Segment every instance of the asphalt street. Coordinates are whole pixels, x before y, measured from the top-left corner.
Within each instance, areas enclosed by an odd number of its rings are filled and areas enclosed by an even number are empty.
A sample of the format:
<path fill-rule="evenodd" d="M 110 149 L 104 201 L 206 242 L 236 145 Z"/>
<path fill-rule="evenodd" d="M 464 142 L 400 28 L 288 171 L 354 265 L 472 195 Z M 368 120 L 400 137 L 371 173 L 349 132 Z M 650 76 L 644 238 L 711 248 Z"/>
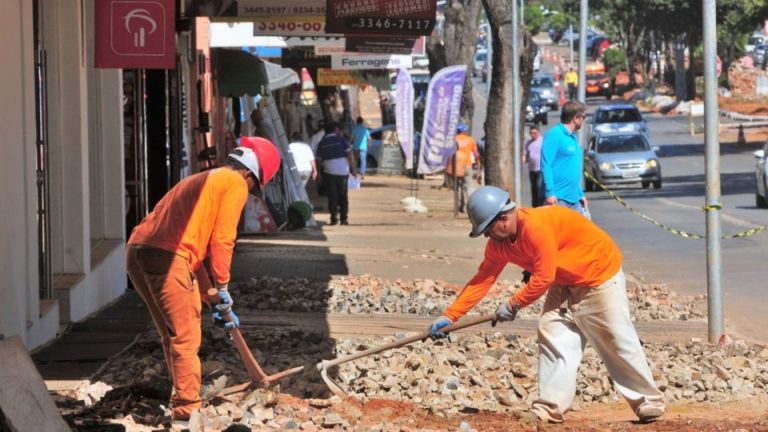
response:
<path fill-rule="evenodd" d="M 659 190 L 641 188 L 639 184 L 612 188 L 624 200 L 635 209 L 667 226 L 679 230 L 702 235 L 706 233 L 706 217 L 702 207 L 705 203 L 705 176 L 704 135 L 690 136 L 687 117 L 645 114 L 649 127 L 651 145 L 659 146 L 664 186 Z M 603 191 L 587 193 L 594 221 L 614 237 L 625 255 L 625 269 L 648 282 L 667 284 L 672 290 L 685 295 L 707 295 L 706 240 L 679 237 L 630 212 Z M 726 333 L 768 342 L 765 308 L 768 303 L 768 233 L 764 232 L 747 238 L 723 240 L 721 244 L 722 266 L 721 284 L 723 292 Z M 720 153 L 721 187 L 723 210 L 721 220 L 723 235 L 730 235 L 768 223 L 768 210 L 755 208 L 755 159 L 752 153 L 757 146 L 738 147 L 733 144 L 722 144 Z M 475 81 L 476 107 L 484 107 L 485 84 Z M 473 123 L 476 136 L 481 137 L 485 112 L 476 112 Z M 590 113 L 600 104 L 609 103 L 603 98 L 588 98 Z M 559 122 L 559 112 L 550 112 L 549 125 L 542 128 L 543 132 Z M 523 173 L 524 203 L 529 205 L 527 174 Z"/>

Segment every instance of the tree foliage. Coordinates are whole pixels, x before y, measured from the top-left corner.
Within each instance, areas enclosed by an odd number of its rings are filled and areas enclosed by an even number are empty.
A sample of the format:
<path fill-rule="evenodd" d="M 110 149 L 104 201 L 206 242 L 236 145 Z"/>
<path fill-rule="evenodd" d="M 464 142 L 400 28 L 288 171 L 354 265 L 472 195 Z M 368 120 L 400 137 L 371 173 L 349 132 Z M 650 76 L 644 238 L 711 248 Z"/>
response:
<path fill-rule="evenodd" d="M 524 14 L 525 26 L 532 35 L 536 35 L 541 31 L 546 19 L 541 9 L 538 5 L 528 5 L 525 7 Z"/>
<path fill-rule="evenodd" d="M 626 58 L 625 54 L 623 50 L 618 48 L 610 48 L 605 50 L 602 61 L 607 72 L 611 77 L 615 77 L 617 73 L 622 71 L 626 71 Z"/>

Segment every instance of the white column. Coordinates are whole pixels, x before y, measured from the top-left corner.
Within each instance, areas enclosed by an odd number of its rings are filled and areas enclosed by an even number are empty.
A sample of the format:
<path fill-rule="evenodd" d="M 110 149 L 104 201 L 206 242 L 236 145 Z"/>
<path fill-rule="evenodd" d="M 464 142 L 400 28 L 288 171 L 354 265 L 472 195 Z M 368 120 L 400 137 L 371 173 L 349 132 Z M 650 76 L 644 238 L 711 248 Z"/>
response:
<path fill-rule="evenodd" d="M 86 273 L 90 268 L 90 226 L 88 213 L 89 191 L 87 92 L 86 58 L 84 59 L 82 2 L 75 0 L 43 1 L 44 45 L 48 53 L 48 80 L 49 132 L 51 168 L 51 210 L 52 260 L 54 273 Z"/>

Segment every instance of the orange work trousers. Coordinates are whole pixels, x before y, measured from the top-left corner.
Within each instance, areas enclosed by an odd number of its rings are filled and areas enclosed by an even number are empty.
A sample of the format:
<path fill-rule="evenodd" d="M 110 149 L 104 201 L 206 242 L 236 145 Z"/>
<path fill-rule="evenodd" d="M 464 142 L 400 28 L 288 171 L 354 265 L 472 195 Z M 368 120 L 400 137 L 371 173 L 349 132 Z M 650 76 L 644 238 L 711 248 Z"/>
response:
<path fill-rule="evenodd" d="M 155 325 L 160 335 L 165 358 L 173 384 L 173 392 L 170 402 L 173 418 L 180 420 L 188 419 L 193 410 L 200 408 L 201 366 L 198 354 L 202 339 L 201 320 L 201 300 L 196 278 L 184 257 L 157 248 L 142 246 L 128 245 L 126 255 L 127 272 L 136 290 L 146 304 Z"/>

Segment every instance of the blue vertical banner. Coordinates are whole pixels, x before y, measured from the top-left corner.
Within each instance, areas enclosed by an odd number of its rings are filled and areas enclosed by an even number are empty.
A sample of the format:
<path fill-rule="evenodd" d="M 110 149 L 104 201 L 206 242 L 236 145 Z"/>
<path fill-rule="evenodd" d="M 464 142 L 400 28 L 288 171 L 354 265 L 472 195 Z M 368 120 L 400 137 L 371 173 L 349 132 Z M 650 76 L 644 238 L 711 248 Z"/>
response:
<path fill-rule="evenodd" d="M 431 80 L 428 88 L 422 136 L 419 155 L 418 174 L 431 174 L 445 169 L 455 149 L 455 136 L 459 119 L 463 87 L 467 69 L 466 64 L 442 68 Z"/>
<path fill-rule="evenodd" d="M 396 124 L 397 132 L 401 148 L 405 155 L 405 169 L 413 169 L 414 128 L 413 119 L 414 91 L 411 76 L 407 69 L 401 68 L 398 72 L 396 80 Z"/>

